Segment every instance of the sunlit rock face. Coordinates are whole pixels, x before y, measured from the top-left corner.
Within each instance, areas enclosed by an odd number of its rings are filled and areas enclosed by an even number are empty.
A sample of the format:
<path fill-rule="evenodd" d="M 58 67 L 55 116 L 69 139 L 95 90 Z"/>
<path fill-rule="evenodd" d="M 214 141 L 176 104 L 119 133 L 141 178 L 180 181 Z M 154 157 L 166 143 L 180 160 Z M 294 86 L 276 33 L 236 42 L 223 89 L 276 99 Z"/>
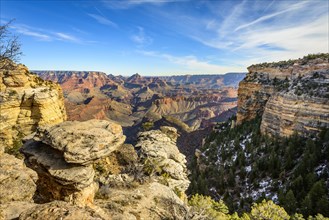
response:
<path fill-rule="evenodd" d="M 238 93 L 238 104 L 237 123 L 239 124 L 246 120 L 250 120 L 258 116 L 262 117 L 261 130 L 264 134 L 284 136 L 289 136 L 296 132 L 305 136 L 318 133 L 322 127 L 329 127 L 329 54 L 319 54 L 321 55 L 307 56 L 302 59 L 275 63 L 253 65 L 248 68 L 249 72 L 243 81 L 240 82 Z"/>
<path fill-rule="evenodd" d="M 184 155 L 180 153 L 176 145 L 176 142 L 178 134 L 176 129 L 171 127 L 164 126 L 159 130 L 155 130 L 143 132 L 139 134 L 138 141 L 135 147 L 138 151 L 147 171 L 151 173 L 156 172 L 160 179 L 165 176 L 168 177 L 166 180 L 170 188 L 178 190 L 183 193 L 187 190 L 190 182 L 187 177 L 186 159 Z"/>
<path fill-rule="evenodd" d="M 50 126 L 39 128 L 35 134 L 31 136 L 31 139 L 27 140 L 21 150 L 25 157 L 25 163 L 38 173 L 38 180 L 37 184 L 38 190 L 38 194 L 40 201 L 48 202 L 55 200 L 63 200 L 75 205 L 83 206 L 92 204 L 94 199 L 95 194 L 98 189 L 98 184 L 94 182 L 95 172 L 93 168 L 93 163 L 97 160 L 107 156 L 113 151 L 123 144 L 126 136 L 123 136 L 121 126 L 109 121 L 93 120 L 82 122 L 72 122 L 68 121 L 54 126 Z"/>
<path fill-rule="evenodd" d="M 23 137 L 35 131 L 37 126 L 46 125 L 52 125 L 60 123 L 66 120 L 66 112 L 64 106 L 64 100 L 61 87 L 57 84 L 49 81 L 44 81 L 36 75 L 31 73 L 24 65 L 18 65 L 8 60 L 4 62 L 9 62 L 9 65 L 5 65 L 5 68 L 0 69 L 0 103 L 1 107 L 0 116 L 0 139 L 2 148 L 10 148 L 15 140 L 19 140 Z"/>

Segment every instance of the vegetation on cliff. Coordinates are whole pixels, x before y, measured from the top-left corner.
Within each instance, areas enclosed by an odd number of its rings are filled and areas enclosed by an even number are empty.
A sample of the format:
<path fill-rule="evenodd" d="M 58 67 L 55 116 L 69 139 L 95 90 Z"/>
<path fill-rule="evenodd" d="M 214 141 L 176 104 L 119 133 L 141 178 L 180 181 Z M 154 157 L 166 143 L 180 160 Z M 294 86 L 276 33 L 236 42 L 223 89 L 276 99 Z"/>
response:
<path fill-rule="evenodd" d="M 285 68 L 294 64 L 294 63 L 305 64 L 310 60 L 319 59 L 327 60 L 328 63 L 329 61 L 329 54 L 327 53 L 319 53 L 317 54 L 309 54 L 303 57 L 303 58 L 292 60 L 290 59 L 286 61 L 272 62 L 268 63 L 268 62 L 252 65 L 249 67 L 255 67 L 260 68 L 258 67 L 265 68 L 263 67 L 276 68 Z"/>
<path fill-rule="evenodd" d="M 316 137 L 308 139 L 295 135 L 288 138 L 270 137 L 260 134 L 260 117 L 253 120 L 234 127 L 231 120 L 218 126 L 218 130 L 213 132 L 206 138 L 205 143 L 202 147 L 200 156 L 193 161 L 190 167 L 198 167 L 198 169 L 192 169 L 190 193 L 199 193 L 212 196 L 217 199 L 223 199 L 231 211 L 245 212 L 250 210 L 251 204 L 266 199 L 270 199 L 284 207 L 289 214 L 297 212 L 306 216 L 320 213 L 329 217 L 328 209 L 329 205 L 327 181 L 329 174 L 328 160 L 329 156 L 329 129 L 325 129 Z"/>

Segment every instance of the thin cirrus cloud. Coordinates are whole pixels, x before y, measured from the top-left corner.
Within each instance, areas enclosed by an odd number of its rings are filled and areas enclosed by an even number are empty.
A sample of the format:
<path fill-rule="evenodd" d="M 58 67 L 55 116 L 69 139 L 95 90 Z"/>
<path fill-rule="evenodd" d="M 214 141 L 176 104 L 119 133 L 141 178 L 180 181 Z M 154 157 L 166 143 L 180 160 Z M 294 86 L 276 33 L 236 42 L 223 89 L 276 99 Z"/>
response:
<path fill-rule="evenodd" d="M 131 40 L 137 44 L 139 46 L 147 46 L 151 44 L 152 44 L 153 40 L 153 38 L 152 38 L 146 34 L 143 27 L 138 26 L 137 29 L 138 30 L 137 33 L 136 33 L 131 36 Z"/>
<path fill-rule="evenodd" d="M 50 35 L 43 33 L 39 31 L 33 30 L 28 26 L 24 25 L 16 25 L 11 27 L 18 33 L 35 38 L 42 41 L 51 41 L 52 39 L 52 37 Z"/>
<path fill-rule="evenodd" d="M 69 42 L 78 43 L 82 43 L 84 42 L 80 39 L 76 37 L 71 34 L 60 32 L 54 32 L 52 31 L 39 28 L 30 27 L 30 26 L 23 24 L 18 24 L 14 26 L 11 27 L 18 33 L 27 36 L 32 37 L 40 41 L 56 41 L 56 40 Z"/>
<path fill-rule="evenodd" d="M 179 1 L 180 0 L 123 0 L 119 1 L 107 0 L 102 0 L 103 4 L 107 7 L 113 9 L 127 9 L 140 5 L 148 4 L 153 5 L 162 5 L 166 3 L 175 2 Z M 180 1 L 185 1 L 186 0 L 182 0 Z"/>
<path fill-rule="evenodd" d="M 298 58 L 310 53 L 328 52 L 329 23 L 328 4 L 321 4 L 325 1 L 277 2 L 268 2 L 268 6 L 264 5 L 256 10 L 251 1 L 244 1 L 227 10 L 228 12 L 221 21 L 214 16 L 212 19 L 201 19 L 197 17 L 193 18 L 196 25 L 198 20 L 204 23 L 204 28 L 199 28 L 198 31 L 189 32 L 187 28 L 181 31 L 194 40 L 207 46 L 229 54 L 238 54 L 240 59 L 236 61 L 236 65 L 249 65 L 256 62 L 275 61 L 285 59 Z M 265 15 L 260 12 L 267 11 Z M 186 21 L 187 25 L 192 21 Z M 185 22 L 182 18 L 180 22 Z"/>
<path fill-rule="evenodd" d="M 170 63 L 178 65 L 188 71 L 192 71 L 195 72 L 195 71 L 207 73 L 216 73 L 234 71 L 241 71 L 241 68 L 233 68 L 228 66 L 212 64 L 210 60 L 199 60 L 196 56 L 192 55 L 182 56 L 176 56 L 166 53 L 161 53 L 156 51 L 152 51 L 138 50 L 137 53 L 147 56 L 160 58 L 170 62 Z"/>
<path fill-rule="evenodd" d="M 67 34 L 58 32 L 54 34 L 61 40 L 75 42 L 80 42 L 80 40 L 74 36 Z"/>
<path fill-rule="evenodd" d="M 256 19 L 249 23 L 238 26 L 234 31 L 237 31 L 251 26 L 256 24 L 267 20 L 278 16 L 282 14 L 286 13 L 300 9 L 301 9 L 307 5 L 309 3 L 306 1 L 302 2 L 300 2 L 296 4 L 292 5 L 288 8 L 284 10 L 275 12 L 271 14 L 263 16 L 260 17 Z"/>
<path fill-rule="evenodd" d="M 113 22 L 105 17 L 101 15 L 89 13 L 88 15 L 94 19 L 101 24 L 108 25 L 108 26 L 117 27 L 117 24 Z"/>

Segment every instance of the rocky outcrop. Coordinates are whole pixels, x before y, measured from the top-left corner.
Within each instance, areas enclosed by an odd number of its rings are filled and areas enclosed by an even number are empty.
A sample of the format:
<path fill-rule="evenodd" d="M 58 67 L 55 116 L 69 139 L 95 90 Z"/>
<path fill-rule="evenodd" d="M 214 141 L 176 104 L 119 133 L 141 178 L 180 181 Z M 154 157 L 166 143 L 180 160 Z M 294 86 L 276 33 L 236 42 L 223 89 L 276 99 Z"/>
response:
<path fill-rule="evenodd" d="M 308 135 L 318 133 L 321 127 L 329 127 L 329 113 L 328 109 L 329 91 L 329 54 L 320 54 L 318 55 L 310 55 L 298 60 L 283 61 L 276 63 L 268 63 L 253 65 L 248 68 L 249 72 L 243 81 L 240 82 L 238 92 L 238 102 L 237 123 L 240 124 L 244 121 L 253 119 L 258 116 L 262 117 L 261 129 L 262 133 L 273 135 L 288 136 L 296 132 L 302 135 Z"/>
<path fill-rule="evenodd" d="M 14 201 L 32 201 L 32 198 L 36 189 L 37 174 L 32 170 L 28 168 L 24 165 L 23 161 L 18 159 L 11 155 L 5 153 L 0 156 L 0 204 L 2 204 Z"/>
<path fill-rule="evenodd" d="M 27 166 L 35 170 L 38 174 L 38 181 L 37 183 L 39 200 L 46 202 L 57 200 L 62 200 L 81 206 L 93 203 L 94 196 L 99 186 L 94 181 L 95 172 L 92 163 L 99 159 L 107 156 L 113 151 L 123 144 L 125 137 L 123 136 L 121 126 L 109 121 L 90 120 L 85 122 L 64 122 L 58 125 L 51 127 L 45 127 L 39 128 L 32 138 L 25 143 L 21 150 L 24 155 Z"/>
<path fill-rule="evenodd" d="M 148 219 L 158 220 L 165 219 L 187 219 L 188 209 L 186 205 L 170 188 L 162 184 L 154 182 L 150 182 L 136 187 L 110 189 L 102 193 L 105 199 L 96 201 L 96 204 L 104 210 L 110 218 L 107 219 L 120 219 L 124 220 Z"/>
<path fill-rule="evenodd" d="M 166 183 L 171 189 L 184 193 L 187 189 L 190 183 L 187 177 L 186 170 L 187 172 L 186 164 L 186 160 L 184 155 L 180 153 L 176 145 L 177 133 L 177 129 L 163 126 L 160 130 L 155 130 L 143 132 L 139 134 L 138 142 L 135 146 L 136 150 L 137 149 L 143 164 L 144 164 L 144 171 L 150 175 L 154 175 L 158 176 L 159 180 Z"/>
<path fill-rule="evenodd" d="M 8 148 L 12 147 L 14 141 L 19 141 L 22 137 L 36 131 L 37 126 L 57 124 L 66 120 L 66 114 L 64 106 L 64 101 L 61 88 L 58 84 L 43 80 L 36 75 L 32 74 L 24 65 L 17 65 L 9 61 L 5 61 L 10 63 L 10 68 L 0 69 L 0 135 L 1 147 Z"/>
<path fill-rule="evenodd" d="M 258 116 L 263 114 L 266 103 L 268 99 L 274 92 L 274 87 L 271 85 L 262 85 L 261 83 L 241 81 L 239 85 L 238 94 L 238 104 L 237 119 L 237 123 L 239 124 L 246 120 L 248 121 Z"/>
<path fill-rule="evenodd" d="M 59 219 L 64 220 L 78 220 L 76 219 L 100 220 L 105 219 L 101 214 L 94 210 L 88 207 L 83 208 L 72 205 L 62 201 L 54 201 L 49 203 L 37 205 L 24 212 L 19 216 L 18 220 L 42 220 L 46 219 L 51 220 L 55 220 Z"/>
<path fill-rule="evenodd" d="M 0 219 L 14 219 L 18 217 L 20 213 L 34 206 L 33 199 L 36 189 L 37 174 L 32 170 L 26 167 L 23 161 L 14 157 L 14 156 L 5 153 L 0 156 Z"/>

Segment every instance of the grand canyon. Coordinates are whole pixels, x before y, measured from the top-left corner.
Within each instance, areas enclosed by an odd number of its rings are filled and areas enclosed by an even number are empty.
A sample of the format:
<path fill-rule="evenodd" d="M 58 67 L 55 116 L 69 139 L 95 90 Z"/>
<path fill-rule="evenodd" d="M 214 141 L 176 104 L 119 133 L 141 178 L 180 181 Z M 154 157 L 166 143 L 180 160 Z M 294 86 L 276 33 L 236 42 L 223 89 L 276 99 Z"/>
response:
<path fill-rule="evenodd" d="M 329 61 L 328 2 L 320 0 L 307 1 L 175 1 L 133 0 L 111 1 L 1 1 L 0 43 L 0 220 L 165 220 L 273 220 L 323 220 L 329 218 Z"/>

